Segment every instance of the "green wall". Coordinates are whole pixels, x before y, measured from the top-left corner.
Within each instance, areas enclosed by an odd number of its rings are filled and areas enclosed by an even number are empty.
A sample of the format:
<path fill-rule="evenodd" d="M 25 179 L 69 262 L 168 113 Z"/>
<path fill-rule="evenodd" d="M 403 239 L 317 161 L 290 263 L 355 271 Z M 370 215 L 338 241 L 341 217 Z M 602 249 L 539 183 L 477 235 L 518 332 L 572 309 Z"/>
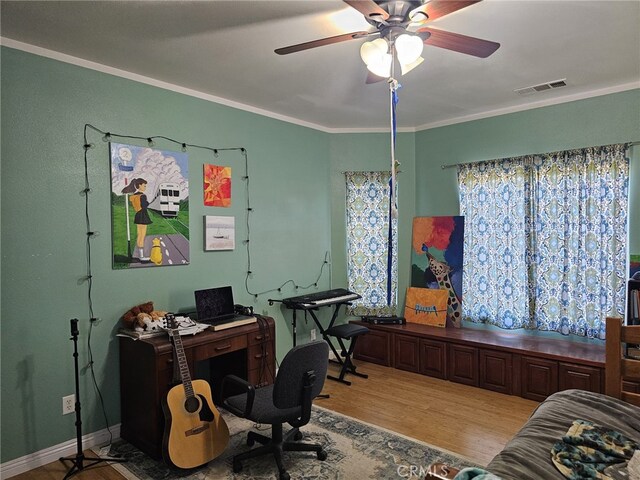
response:
<path fill-rule="evenodd" d="M 2 452 L 1 463 L 65 442 L 75 437 L 74 415 L 61 416 L 61 397 L 74 392 L 69 319 L 79 317 L 83 430 L 86 435 L 106 427 L 87 367 L 89 330 L 86 275 L 86 231 L 84 213 L 83 127 L 87 122 L 102 130 L 138 136 L 163 135 L 185 142 L 214 147 L 244 147 L 248 150 L 250 179 L 252 275 L 248 285 L 254 293 L 276 288 L 291 279 L 301 286 L 315 283 L 327 251 L 333 262 L 318 281 L 318 290 L 346 285 L 343 172 L 349 170 L 387 170 L 389 162 L 389 134 L 328 134 L 4 47 L 1 51 L 1 255 Z M 194 289 L 233 284 L 236 300 L 276 319 L 278 359 L 291 347 L 290 313 L 266 301 L 302 293 L 291 286 L 255 298 L 243 288 L 248 263 L 242 239 L 246 237 L 245 217 L 244 164 L 240 154 L 223 154 L 216 160 L 206 151 L 189 150 L 191 265 L 122 271 L 112 270 L 110 256 L 109 163 L 107 146 L 94 131 L 88 135 L 95 148 L 89 151 L 90 211 L 92 229 L 101 233 L 92 242 L 94 314 L 101 319 L 91 330 L 91 344 L 97 382 L 102 392 L 111 426 L 119 422 L 118 344 L 114 336 L 120 315 L 131 306 L 152 299 L 158 309 L 192 310 Z M 446 215 L 459 213 L 455 169 L 442 170 L 439 165 L 640 139 L 640 90 L 398 136 L 397 156 L 401 164 L 399 178 L 399 302 L 402 307 L 410 270 L 411 221 L 415 215 Z M 202 206 L 202 163 L 230 165 L 233 170 L 233 206 L 227 210 Z M 235 215 L 237 248 L 228 252 L 203 252 L 203 215 Z M 632 245 L 639 251 L 640 171 L 636 146 L 632 168 Z M 312 325 L 300 321 L 299 338 L 304 342 Z M 175 149 L 174 145 L 157 142 L 157 148 Z"/>
<path fill-rule="evenodd" d="M 75 438 L 74 415 L 61 416 L 61 397 L 75 392 L 69 319 L 80 318 L 80 350 L 83 433 L 92 433 L 105 427 L 88 368 L 89 313 L 86 284 L 80 280 L 86 275 L 86 234 L 84 204 L 83 126 L 88 122 L 101 130 L 139 136 L 162 135 L 189 143 L 214 147 L 244 147 L 248 150 L 251 206 L 251 292 L 273 289 L 291 279 L 300 285 L 314 284 L 331 244 L 329 172 L 330 136 L 325 133 L 4 47 L 1 55 L 2 107 L 2 178 L 1 189 L 2 311 L 2 463 Z M 89 141 L 96 145 L 89 151 L 90 213 L 92 228 L 101 234 L 91 241 L 93 276 L 92 298 L 95 315 L 101 319 L 92 329 L 91 344 L 97 381 L 103 394 L 110 424 L 119 424 L 118 342 L 114 336 L 120 316 L 131 306 L 153 299 L 156 308 L 173 311 L 194 309 L 193 290 L 228 284 L 233 286 L 237 302 L 254 306 L 257 312 L 273 316 L 276 321 L 278 359 L 291 347 L 290 312 L 268 305 L 267 299 L 302 294 L 291 286 L 254 298 L 245 291 L 246 251 L 244 246 L 246 205 L 243 158 L 237 153 L 223 153 L 216 160 L 209 151 L 189 150 L 191 265 L 127 270 L 112 270 L 110 248 L 110 186 L 108 146 L 97 133 L 89 131 Z M 202 163 L 229 165 L 233 168 L 233 203 L 230 209 L 203 207 Z M 233 251 L 203 252 L 203 215 L 235 215 L 237 248 Z M 329 269 L 325 268 L 317 290 L 329 288 Z M 178 149 L 174 145 L 157 140 L 157 148 Z M 308 339 L 307 326 L 301 323 L 300 340 Z"/>

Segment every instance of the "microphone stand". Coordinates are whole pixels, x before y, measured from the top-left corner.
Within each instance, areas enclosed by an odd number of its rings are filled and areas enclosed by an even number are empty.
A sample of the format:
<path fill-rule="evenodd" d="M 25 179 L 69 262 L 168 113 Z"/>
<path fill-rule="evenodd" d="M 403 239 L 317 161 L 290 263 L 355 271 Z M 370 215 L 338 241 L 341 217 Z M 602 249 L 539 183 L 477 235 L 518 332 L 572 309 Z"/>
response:
<path fill-rule="evenodd" d="M 71 462 L 72 466 L 65 476 L 63 480 L 65 480 L 84 469 L 102 462 L 126 462 L 128 459 L 115 457 L 86 457 L 83 452 L 82 436 L 81 405 L 80 399 L 79 378 L 78 351 L 78 319 L 70 319 L 71 329 L 71 334 L 74 345 L 75 385 L 76 392 L 75 401 L 77 452 L 75 456 L 71 457 L 60 457 L 61 463 Z"/>

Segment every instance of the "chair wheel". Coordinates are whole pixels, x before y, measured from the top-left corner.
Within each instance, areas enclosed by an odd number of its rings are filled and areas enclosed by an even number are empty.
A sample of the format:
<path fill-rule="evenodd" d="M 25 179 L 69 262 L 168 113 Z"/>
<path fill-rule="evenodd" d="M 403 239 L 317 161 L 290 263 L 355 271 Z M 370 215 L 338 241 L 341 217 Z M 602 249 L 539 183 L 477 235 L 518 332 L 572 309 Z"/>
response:
<path fill-rule="evenodd" d="M 323 461 L 327 459 L 327 454 L 325 450 L 321 450 L 317 452 L 317 456 L 318 460 L 319 460 Z"/>
<path fill-rule="evenodd" d="M 302 433 L 299 431 L 298 431 L 294 434 L 293 439 L 296 441 L 298 441 L 302 439 L 303 437 Z"/>
<path fill-rule="evenodd" d="M 279 480 L 290 480 L 290 475 L 288 472 L 284 471 L 279 473 Z"/>

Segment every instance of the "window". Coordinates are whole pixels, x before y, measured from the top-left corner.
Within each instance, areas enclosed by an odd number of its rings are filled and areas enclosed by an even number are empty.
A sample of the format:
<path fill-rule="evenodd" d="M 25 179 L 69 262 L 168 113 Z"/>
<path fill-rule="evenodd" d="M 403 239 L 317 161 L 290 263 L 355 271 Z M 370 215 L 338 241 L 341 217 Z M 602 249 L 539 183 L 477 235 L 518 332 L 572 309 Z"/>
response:
<path fill-rule="evenodd" d="M 390 172 L 346 172 L 346 203 L 347 261 L 348 289 L 359 294 L 363 297 L 354 301 L 348 312 L 353 315 L 390 315 L 396 313 L 397 297 L 397 220 L 390 215 Z"/>
<path fill-rule="evenodd" d="M 606 315 L 623 315 L 625 291 L 629 160 L 625 154 L 627 145 L 613 145 L 550 154 L 461 165 L 458 170 L 461 214 L 465 216 L 465 242 L 463 296 L 464 319 L 489 323 L 504 328 L 528 328 L 604 339 Z"/>

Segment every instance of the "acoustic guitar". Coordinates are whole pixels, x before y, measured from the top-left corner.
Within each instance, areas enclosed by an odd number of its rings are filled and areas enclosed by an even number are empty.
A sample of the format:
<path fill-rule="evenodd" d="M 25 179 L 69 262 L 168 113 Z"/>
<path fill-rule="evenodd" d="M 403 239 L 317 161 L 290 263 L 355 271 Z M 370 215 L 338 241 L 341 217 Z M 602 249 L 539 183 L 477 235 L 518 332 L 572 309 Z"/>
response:
<path fill-rule="evenodd" d="M 194 468 L 206 464 L 221 454 L 226 448 L 229 438 L 229 431 L 225 422 L 215 407 L 212 398 L 210 385 L 204 380 L 191 380 L 188 366 L 180 334 L 175 324 L 175 320 L 172 315 L 167 315 L 167 330 L 173 341 L 179 368 L 182 383 L 171 388 L 163 402 L 163 409 L 165 417 L 165 426 L 163 440 L 163 458 L 165 462 L 173 466 L 184 469 Z"/>

